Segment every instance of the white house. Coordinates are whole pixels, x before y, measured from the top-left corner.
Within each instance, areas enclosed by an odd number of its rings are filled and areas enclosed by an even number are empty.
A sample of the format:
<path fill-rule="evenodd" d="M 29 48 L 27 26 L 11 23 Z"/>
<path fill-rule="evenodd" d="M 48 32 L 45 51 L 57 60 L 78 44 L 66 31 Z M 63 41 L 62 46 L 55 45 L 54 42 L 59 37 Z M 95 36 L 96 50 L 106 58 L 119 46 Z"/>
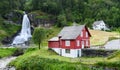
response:
<path fill-rule="evenodd" d="M 106 25 L 103 20 L 99 21 L 95 21 L 92 26 L 94 30 L 109 30 L 109 29 Z"/>

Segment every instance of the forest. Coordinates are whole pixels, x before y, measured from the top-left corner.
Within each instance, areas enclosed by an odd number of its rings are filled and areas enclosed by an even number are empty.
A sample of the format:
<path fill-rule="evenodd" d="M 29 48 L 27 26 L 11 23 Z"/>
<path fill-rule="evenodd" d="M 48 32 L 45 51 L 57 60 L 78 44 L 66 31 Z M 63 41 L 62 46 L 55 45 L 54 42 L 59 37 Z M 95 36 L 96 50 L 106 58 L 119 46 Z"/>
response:
<path fill-rule="evenodd" d="M 45 13 L 52 15 L 55 19 L 55 22 L 58 27 L 62 27 L 68 25 L 70 24 L 68 23 L 76 22 L 80 24 L 87 24 L 90 28 L 93 23 L 93 22 L 98 20 L 102 20 L 111 28 L 116 28 L 120 27 L 120 14 L 119 16 L 120 12 L 120 0 L 1 0 L 0 5 L 0 16 L 3 18 L 5 18 L 6 13 L 8 13 L 15 10 L 20 10 L 25 11 L 29 13 L 31 12 L 38 11 L 38 10 Z"/>

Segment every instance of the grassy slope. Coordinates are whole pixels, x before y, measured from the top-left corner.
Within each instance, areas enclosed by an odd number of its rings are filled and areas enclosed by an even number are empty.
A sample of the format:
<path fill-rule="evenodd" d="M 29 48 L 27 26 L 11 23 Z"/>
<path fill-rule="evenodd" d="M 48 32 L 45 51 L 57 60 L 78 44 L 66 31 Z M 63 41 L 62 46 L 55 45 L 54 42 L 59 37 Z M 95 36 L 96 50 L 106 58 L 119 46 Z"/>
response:
<path fill-rule="evenodd" d="M 0 48 L 0 58 L 6 57 L 10 56 L 15 52 L 16 48 Z"/>
<path fill-rule="evenodd" d="M 57 55 L 56 53 L 50 50 L 49 51 L 47 47 L 42 47 L 40 50 L 36 48 L 34 49 L 28 48 L 30 49 L 26 51 L 24 55 L 19 56 L 16 60 L 11 62 L 10 65 L 17 67 L 18 70 L 23 70 L 20 68 L 29 68 L 29 66 L 32 67 L 30 66 L 35 66 L 32 68 L 34 68 L 38 67 L 39 69 L 38 65 L 42 64 L 39 62 L 42 61 L 41 58 L 48 60 L 52 60 L 50 63 L 50 65 L 52 65 L 53 69 L 54 67 L 54 65 L 56 65 L 55 67 L 57 67 L 59 68 L 59 64 L 58 67 L 57 65 L 60 62 L 64 62 L 61 64 L 60 65 L 61 68 L 61 65 L 65 66 L 69 64 L 66 64 L 67 61 L 68 63 L 73 65 L 78 66 L 82 64 L 92 65 L 96 64 L 102 66 L 106 65 L 104 66 L 114 67 L 116 65 L 117 68 L 118 67 L 120 66 L 117 66 L 120 65 L 120 51 L 117 52 L 110 56 L 105 58 L 106 57 L 86 57 L 74 58 L 70 58 Z M 89 68 L 83 65 L 82 66 L 81 68 L 87 68 L 86 70 L 88 69 L 89 70 Z M 45 65 L 49 65 L 49 61 L 48 64 L 43 64 Z M 56 62 L 55 62 L 57 59 L 58 63 Z M 47 63 L 46 61 L 43 63 Z M 69 70 L 73 70 L 75 69 L 71 69 Z M 80 69 L 83 70 L 85 69 Z M 117 65 L 115 64 L 119 64 Z M 50 66 L 48 66 L 50 67 L 52 66 Z M 25 62 L 27 63 L 24 63 Z"/>
<path fill-rule="evenodd" d="M 82 66 L 80 62 L 74 63 L 76 62 L 72 63 L 73 60 L 70 58 L 60 56 L 53 52 L 49 50 L 48 51 L 46 47 L 44 47 L 39 50 L 38 49 L 34 50 L 30 51 L 32 50 L 27 51 L 24 55 L 20 56 L 14 61 L 9 64 L 12 65 L 16 67 L 17 69 L 18 70 L 76 70 L 76 68 L 79 70 L 89 70 L 89 68 L 83 65 Z M 31 68 L 32 67 L 34 68 Z"/>
<path fill-rule="evenodd" d="M 116 51 L 116 52 L 111 55 L 112 56 L 107 57 L 107 59 L 105 61 L 97 62 L 96 65 L 106 67 L 110 67 L 115 68 L 115 67 L 119 69 L 120 70 L 120 51 Z"/>
<path fill-rule="evenodd" d="M 90 32 L 92 36 L 90 40 L 92 46 L 93 45 L 102 45 L 107 42 L 110 37 L 119 37 L 117 32 L 108 32 L 95 30 L 90 30 Z"/>

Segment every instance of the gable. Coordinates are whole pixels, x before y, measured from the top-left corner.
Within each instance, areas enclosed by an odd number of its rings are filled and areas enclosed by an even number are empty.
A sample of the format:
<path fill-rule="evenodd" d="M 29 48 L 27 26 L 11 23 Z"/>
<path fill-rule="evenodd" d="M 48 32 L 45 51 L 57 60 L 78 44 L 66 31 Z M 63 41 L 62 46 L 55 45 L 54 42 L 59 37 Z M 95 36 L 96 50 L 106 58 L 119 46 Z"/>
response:
<path fill-rule="evenodd" d="M 89 36 L 91 37 L 91 35 L 87 27 L 85 26 L 86 31 L 87 31 Z"/>

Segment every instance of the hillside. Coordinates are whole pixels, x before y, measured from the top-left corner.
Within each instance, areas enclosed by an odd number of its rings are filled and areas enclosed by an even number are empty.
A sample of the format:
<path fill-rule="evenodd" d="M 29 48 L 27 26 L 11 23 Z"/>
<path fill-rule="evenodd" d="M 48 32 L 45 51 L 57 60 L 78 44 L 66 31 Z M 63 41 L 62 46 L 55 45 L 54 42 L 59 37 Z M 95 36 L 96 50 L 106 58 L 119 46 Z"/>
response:
<path fill-rule="evenodd" d="M 6 23 L 1 19 L 0 24 L 0 41 L 2 41 L 4 38 L 9 37 L 10 37 L 17 32 L 20 28 L 20 26 L 18 25 Z M 2 42 L 0 42 L 0 43 L 1 43 Z"/>
<path fill-rule="evenodd" d="M 14 21 L 15 23 L 20 18 L 22 17 L 19 17 L 19 14 L 14 15 L 16 16 L 11 16 L 14 14 L 10 12 L 12 12 L 18 10 L 22 11 L 24 10 L 28 13 L 30 13 L 36 11 L 42 11 L 40 12 L 46 13 L 53 16 L 55 22 L 54 22 L 56 26 L 61 27 L 68 25 L 72 22 L 76 22 L 80 24 L 86 24 L 90 27 L 91 27 L 93 22 L 98 20 L 102 20 L 111 28 L 116 28 L 120 27 L 119 21 L 120 17 L 120 1 L 118 0 L 16 0 L 18 1 L 14 0 L 11 1 L 7 0 L 1 0 L 0 5 L 0 15 L 5 19 L 10 19 Z M 53 17 L 45 16 L 39 16 L 35 18 L 38 18 L 46 20 L 51 18 Z M 41 23 L 43 22 L 41 21 L 40 21 Z M 18 17 L 16 17 L 17 15 Z M 4 8 L 6 9 L 3 9 Z"/>
<path fill-rule="evenodd" d="M 90 30 L 90 32 L 92 36 L 90 40 L 91 42 L 91 46 L 92 46 L 99 45 L 97 46 L 105 44 L 110 38 L 119 38 L 119 34 L 116 32 L 109 32 L 96 30 Z"/>

